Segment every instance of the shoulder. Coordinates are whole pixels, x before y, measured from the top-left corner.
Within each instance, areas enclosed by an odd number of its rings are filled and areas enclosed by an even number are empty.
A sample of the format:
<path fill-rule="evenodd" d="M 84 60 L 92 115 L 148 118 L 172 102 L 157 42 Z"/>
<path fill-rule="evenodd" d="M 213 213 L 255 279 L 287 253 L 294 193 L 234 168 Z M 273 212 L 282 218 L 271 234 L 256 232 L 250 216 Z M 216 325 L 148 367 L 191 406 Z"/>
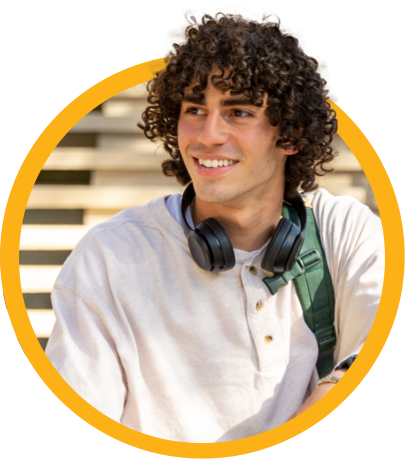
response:
<path fill-rule="evenodd" d="M 371 269 L 380 278 L 384 268 L 384 240 L 381 220 L 369 208 L 350 196 L 334 196 L 324 189 L 319 189 L 312 193 L 308 193 L 308 198 L 313 207 L 313 211 L 325 255 L 335 289 L 339 284 L 347 286 L 347 275 L 358 280 L 359 270 L 363 272 Z"/>
<path fill-rule="evenodd" d="M 108 220 L 91 228 L 86 234 L 75 248 L 74 253 L 77 256 L 90 249 L 96 244 L 102 242 L 109 245 L 113 239 L 118 238 L 122 239 L 125 234 L 131 234 L 141 232 L 149 227 L 153 227 L 155 223 L 151 209 L 152 205 L 157 202 L 152 202 L 144 206 L 129 208 L 120 212 Z"/>
<path fill-rule="evenodd" d="M 146 259 L 151 256 L 151 252 L 162 246 L 161 240 L 165 238 L 180 239 L 178 225 L 165 206 L 165 196 L 142 206 L 126 209 L 107 221 L 91 228 L 78 244 L 66 261 L 56 281 L 56 286 L 69 283 L 71 279 L 81 273 L 89 277 L 93 277 L 97 274 L 125 265 L 134 254 L 140 259 Z"/>
<path fill-rule="evenodd" d="M 316 222 L 321 233 L 350 233 L 354 234 L 366 231 L 368 234 L 378 231 L 382 231 L 381 220 L 366 206 L 354 198 L 349 196 L 334 196 L 324 189 L 317 189 L 316 191 L 306 194 L 312 206 Z"/>

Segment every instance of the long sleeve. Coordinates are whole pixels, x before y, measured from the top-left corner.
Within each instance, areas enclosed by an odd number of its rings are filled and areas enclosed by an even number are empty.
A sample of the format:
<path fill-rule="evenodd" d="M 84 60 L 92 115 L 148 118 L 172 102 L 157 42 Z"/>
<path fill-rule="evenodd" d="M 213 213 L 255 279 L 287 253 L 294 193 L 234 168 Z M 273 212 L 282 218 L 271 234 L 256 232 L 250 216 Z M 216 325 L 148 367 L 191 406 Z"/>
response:
<path fill-rule="evenodd" d="M 380 219 L 373 214 L 368 208 L 352 198 L 332 198 L 324 192 L 316 204 L 319 209 L 319 218 L 321 229 L 321 236 L 335 292 L 335 325 L 337 336 L 337 342 L 334 355 L 336 365 L 352 355 L 359 353 L 370 331 L 378 309 L 383 285 L 385 256 L 383 232 Z M 322 203 L 325 198 L 329 200 Z"/>
<path fill-rule="evenodd" d="M 79 295 L 73 289 L 62 287 L 56 287 L 52 294 L 52 302 L 56 317 L 56 323 L 46 349 L 46 354 L 56 369 L 70 386 L 83 398 L 97 409 L 113 419 L 119 422 L 124 408 L 127 392 L 125 377 L 113 340 L 105 324 L 97 312 L 96 307 Z"/>

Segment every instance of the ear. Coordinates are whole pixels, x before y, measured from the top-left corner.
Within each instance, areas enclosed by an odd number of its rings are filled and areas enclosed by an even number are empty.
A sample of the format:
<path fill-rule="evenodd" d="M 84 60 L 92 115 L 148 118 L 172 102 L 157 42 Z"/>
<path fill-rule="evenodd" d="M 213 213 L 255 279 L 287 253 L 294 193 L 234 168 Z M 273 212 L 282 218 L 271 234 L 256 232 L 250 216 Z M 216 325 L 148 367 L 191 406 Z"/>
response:
<path fill-rule="evenodd" d="M 290 156 L 295 154 L 298 153 L 299 150 L 298 149 L 294 147 L 294 148 L 285 149 L 284 151 L 285 155 Z"/>
<path fill-rule="evenodd" d="M 298 148 L 294 147 L 290 147 L 292 148 L 285 149 L 284 151 L 286 155 L 290 156 L 295 154 L 299 152 Z M 293 136 L 297 139 L 298 139 L 302 136 L 302 132 L 300 130 L 296 129 L 294 129 L 293 132 Z"/>

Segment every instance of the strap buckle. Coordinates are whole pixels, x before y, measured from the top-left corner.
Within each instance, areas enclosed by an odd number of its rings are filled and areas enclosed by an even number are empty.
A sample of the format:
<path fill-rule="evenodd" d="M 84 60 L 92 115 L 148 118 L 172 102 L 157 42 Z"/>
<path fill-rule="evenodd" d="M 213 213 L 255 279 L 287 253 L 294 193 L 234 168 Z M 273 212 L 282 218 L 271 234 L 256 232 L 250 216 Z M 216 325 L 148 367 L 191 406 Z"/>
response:
<path fill-rule="evenodd" d="M 306 252 L 300 255 L 297 259 L 297 264 L 298 262 L 305 273 L 307 271 L 319 264 L 321 260 L 321 258 L 317 250 L 313 249 L 311 250 Z"/>
<path fill-rule="evenodd" d="M 282 273 L 275 274 L 272 278 L 268 277 L 264 277 L 263 281 L 269 289 L 272 295 L 275 295 L 277 292 L 279 287 L 286 285 L 292 280 L 296 277 L 304 274 L 304 269 L 302 269 L 300 264 L 294 263 L 292 270 Z"/>
<path fill-rule="evenodd" d="M 306 252 L 298 257 L 296 262 L 291 270 L 287 272 L 281 274 L 277 274 L 271 278 L 267 277 L 263 279 L 263 281 L 269 289 L 272 295 L 275 295 L 280 287 L 287 284 L 296 277 L 303 275 L 307 271 L 319 264 L 321 260 L 319 253 L 314 249 Z"/>
<path fill-rule="evenodd" d="M 321 352 L 330 349 L 334 347 L 336 343 L 336 337 L 335 330 L 333 326 L 329 326 L 315 331 L 315 335 L 318 343 L 320 353 Z"/>

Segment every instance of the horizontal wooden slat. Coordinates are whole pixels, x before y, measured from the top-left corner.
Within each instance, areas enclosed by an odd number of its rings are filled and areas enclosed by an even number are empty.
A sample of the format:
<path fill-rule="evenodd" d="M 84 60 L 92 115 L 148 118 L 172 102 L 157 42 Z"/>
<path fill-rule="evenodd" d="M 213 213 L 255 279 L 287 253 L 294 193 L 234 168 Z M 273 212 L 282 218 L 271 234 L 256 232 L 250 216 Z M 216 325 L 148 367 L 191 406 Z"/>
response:
<path fill-rule="evenodd" d="M 60 271 L 61 266 L 57 265 L 40 266 L 36 265 L 24 265 L 20 267 L 20 275 L 22 290 L 23 293 L 44 293 L 51 292 L 55 281 Z"/>
<path fill-rule="evenodd" d="M 139 145 L 141 141 L 149 144 L 149 151 L 153 153 L 156 151 L 156 147 L 160 144 L 154 143 L 144 137 L 140 130 L 138 134 L 101 133 L 97 134 L 97 140 L 96 144 L 97 148 L 104 150 L 113 150 L 117 152 L 123 151 L 124 152 L 135 152 L 144 153 L 143 147 L 142 150 Z"/>
<path fill-rule="evenodd" d="M 146 88 L 146 83 L 142 83 L 142 84 L 132 87 L 126 90 L 115 95 L 112 99 L 125 99 L 142 98 L 146 98 L 147 94 L 148 94 Z"/>
<path fill-rule="evenodd" d="M 93 209 L 119 209 L 137 206 L 144 205 L 153 200 L 166 195 L 174 194 L 179 192 L 179 187 L 173 187 L 158 186 L 148 187 L 140 187 L 136 186 L 130 187 L 108 186 L 67 186 L 39 185 L 34 187 L 28 202 L 27 208 L 30 209 Z"/>
<path fill-rule="evenodd" d="M 45 309 L 36 309 L 34 310 L 27 310 L 30 321 L 35 333 L 36 337 L 41 338 L 48 338 L 52 331 L 53 327 L 55 323 L 55 315 L 53 310 Z"/>
<path fill-rule="evenodd" d="M 158 149 L 160 143 L 157 141 L 153 142 L 142 135 L 132 135 L 122 134 L 123 138 L 125 139 L 129 136 L 133 142 L 130 148 L 102 148 L 76 146 L 70 147 L 57 147 L 53 150 L 52 157 L 54 154 L 67 153 L 102 153 L 111 154 L 130 153 L 135 155 L 138 154 L 149 154 L 154 155 Z M 115 138 L 119 138 L 121 135 L 111 135 Z M 163 148 L 162 153 L 163 155 Z"/>
<path fill-rule="evenodd" d="M 174 177 L 167 177 L 163 175 L 161 168 L 155 171 L 147 170 L 142 171 L 126 170 L 115 171 L 109 170 L 101 170 L 103 171 L 96 170 L 91 173 L 91 178 L 90 185 L 99 186 L 133 186 L 144 187 L 159 186 L 177 187 L 180 193 L 182 188 L 175 179 Z"/>
<path fill-rule="evenodd" d="M 72 151 L 67 152 L 52 154 L 44 165 L 43 169 L 48 170 L 135 170 L 139 171 L 156 170 L 161 170 L 161 163 L 162 159 L 167 159 L 168 155 L 148 153 L 120 153 L 108 152 L 110 153 L 89 151 L 84 152 Z M 155 150 L 158 146 L 154 146 Z"/>
<path fill-rule="evenodd" d="M 326 174 L 325 176 L 321 176 L 316 178 L 316 182 L 323 188 L 328 188 L 328 186 L 342 187 L 343 186 L 347 187 L 352 185 L 352 178 L 351 174 Z"/>
<path fill-rule="evenodd" d="M 353 154 L 349 152 L 338 156 L 332 162 L 327 165 L 327 167 L 331 167 L 337 172 L 343 171 L 352 172 L 362 172 L 362 167 Z"/>
<path fill-rule="evenodd" d="M 102 104 L 102 112 L 103 116 L 110 117 L 132 117 L 141 118 L 141 115 L 148 105 L 145 99 L 142 98 L 120 99 L 111 98 Z"/>
<path fill-rule="evenodd" d="M 22 228 L 20 242 L 20 250 L 71 250 L 76 246 L 79 241 L 88 231 L 92 227 L 83 225 L 23 225 Z"/>
<path fill-rule="evenodd" d="M 72 133 L 102 133 L 135 134 L 142 134 L 142 131 L 137 127 L 137 123 L 141 121 L 141 115 L 140 112 L 138 117 L 105 117 L 101 115 L 90 114 L 81 119 L 69 132 Z"/>
<path fill-rule="evenodd" d="M 342 186 L 338 186 L 332 185 L 327 187 L 325 186 L 321 187 L 328 190 L 332 195 L 337 196 L 351 196 L 359 201 L 364 204 L 366 204 L 367 192 L 364 188 L 358 187 Z"/>

